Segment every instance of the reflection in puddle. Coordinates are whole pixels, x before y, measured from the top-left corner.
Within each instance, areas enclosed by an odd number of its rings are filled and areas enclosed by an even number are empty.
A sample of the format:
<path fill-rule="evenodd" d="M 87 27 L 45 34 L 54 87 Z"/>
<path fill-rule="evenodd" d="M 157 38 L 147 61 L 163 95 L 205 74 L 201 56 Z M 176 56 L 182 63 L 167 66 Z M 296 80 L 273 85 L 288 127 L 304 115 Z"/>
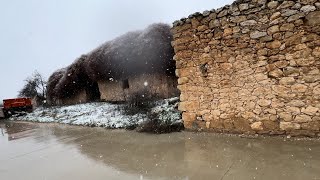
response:
<path fill-rule="evenodd" d="M 17 145 L 22 146 L 27 152 L 18 152 L 8 155 L 14 157 L 18 154 L 27 154 L 27 156 L 18 156 L 16 163 L 21 163 L 27 159 L 36 160 L 31 171 L 46 175 L 47 179 L 70 178 L 85 179 L 85 174 L 93 174 L 89 179 L 192 179 L 308 179 L 315 179 L 320 177 L 320 148 L 318 140 L 291 141 L 285 141 L 281 138 L 267 138 L 249 139 L 202 133 L 191 133 L 187 132 L 159 135 L 142 134 L 131 131 L 117 130 L 107 130 L 99 128 L 76 127 L 67 125 L 18 123 L 0 124 L 0 128 L 3 133 L 0 139 L 0 148 L 4 143 L 1 138 L 8 134 L 8 143 L 13 136 L 17 141 L 13 144 L 8 145 L 7 151 L 11 151 Z M 10 168 L 15 168 L 17 164 L 8 157 L 6 161 L 10 165 L 5 167 L 10 173 Z M 60 166 L 53 168 L 53 163 L 61 161 Z M 51 167 L 50 171 L 43 169 L 47 166 Z M 2 169 L 0 160 L 0 175 Z M 37 159 L 45 159 L 44 162 Z"/>
<path fill-rule="evenodd" d="M 31 136 L 35 129 L 39 127 L 35 124 L 27 123 L 22 123 L 6 122 L 2 122 L 0 123 L 0 127 L 1 135 L 3 136 L 7 135 L 8 139 L 8 141 L 16 140 L 22 138 Z"/>

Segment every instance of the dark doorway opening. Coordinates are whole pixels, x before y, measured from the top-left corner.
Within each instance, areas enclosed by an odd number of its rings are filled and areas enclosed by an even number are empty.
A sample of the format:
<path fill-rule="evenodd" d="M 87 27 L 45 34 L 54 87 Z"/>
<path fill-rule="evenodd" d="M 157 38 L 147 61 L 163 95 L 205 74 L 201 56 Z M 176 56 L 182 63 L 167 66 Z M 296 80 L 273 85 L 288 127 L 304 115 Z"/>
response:
<path fill-rule="evenodd" d="M 100 96 L 101 96 L 98 84 L 97 82 L 91 82 L 87 87 L 86 91 L 87 95 L 88 101 L 100 101 Z"/>
<path fill-rule="evenodd" d="M 125 89 L 129 89 L 130 88 L 128 79 L 126 79 L 122 81 L 122 88 Z"/>

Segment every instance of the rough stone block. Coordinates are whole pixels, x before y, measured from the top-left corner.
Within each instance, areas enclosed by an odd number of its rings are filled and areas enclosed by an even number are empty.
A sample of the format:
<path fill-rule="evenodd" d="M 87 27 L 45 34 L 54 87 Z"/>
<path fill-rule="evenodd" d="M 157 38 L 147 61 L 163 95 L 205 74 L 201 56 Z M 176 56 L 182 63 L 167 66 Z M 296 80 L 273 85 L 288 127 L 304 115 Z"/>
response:
<path fill-rule="evenodd" d="M 187 102 L 180 102 L 179 105 L 178 109 L 183 112 L 189 111 L 187 112 L 192 112 L 198 109 L 199 107 L 199 102 L 197 101 L 189 101 Z"/>
<path fill-rule="evenodd" d="M 296 82 L 294 78 L 292 77 L 284 77 L 280 79 L 279 83 L 282 85 L 292 85 Z"/>
<path fill-rule="evenodd" d="M 252 124 L 251 125 L 252 130 L 256 131 L 260 131 L 264 130 L 263 125 L 263 123 L 261 122 L 256 122 Z"/>
<path fill-rule="evenodd" d="M 257 102 L 259 106 L 263 107 L 267 107 L 271 105 L 271 100 L 263 99 L 259 99 L 261 100 L 257 100 L 259 101 Z"/>
<path fill-rule="evenodd" d="M 196 113 L 188 113 L 184 112 L 182 115 L 182 120 L 183 118 L 184 122 L 192 122 L 196 120 Z"/>
<path fill-rule="evenodd" d="M 311 5 L 304 5 L 306 6 L 302 6 L 300 10 L 300 11 L 308 13 L 309 12 L 317 10 L 316 9 L 316 7 Z"/>
<path fill-rule="evenodd" d="M 270 42 L 266 44 L 266 47 L 270 49 L 279 49 L 281 46 L 281 42 L 277 40 Z"/>
<path fill-rule="evenodd" d="M 267 4 L 268 8 L 273 9 L 275 9 L 279 4 L 279 2 L 277 1 L 272 1 Z"/>
<path fill-rule="evenodd" d="M 250 33 L 250 37 L 253 39 L 257 39 L 265 36 L 268 34 L 266 32 L 254 31 Z"/>
<path fill-rule="evenodd" d="M 317 115 L 316 114 L 319 110 L 320 109 L 312 106 L 308 106 L 307 108 L 302 108 L 301 112 L 308 115 L 313 116 Z"/>
<path fill-rule="evenodd" d="M 280 122 L 280 129 L 286 131 L 296 130 L 301 129 L 301 125 L 296 123 L 288 122 Z"/>
<path fill-rule="evenodd" d="M 316 26 L 320 24 L 320 11 L 316 11 L 309 13 L 306 17 L 306 24 L 310 26 Z"/>
<path fill-rule="evenodd" d="M 306 115 L 300 115 L 296 116 L 296 118 L 294 120 L 294 122 L 301 123 L 311 122 L 312 120 L 310 116 Z"/>
<path fill-rule="evenodd" d="M 289 122 L 293 120 L 293 115 L 292 117 L 291 113 L 283 112 L 281 113 L 279 113 L 279 115 L 280 119 L 284 121 Z"/>

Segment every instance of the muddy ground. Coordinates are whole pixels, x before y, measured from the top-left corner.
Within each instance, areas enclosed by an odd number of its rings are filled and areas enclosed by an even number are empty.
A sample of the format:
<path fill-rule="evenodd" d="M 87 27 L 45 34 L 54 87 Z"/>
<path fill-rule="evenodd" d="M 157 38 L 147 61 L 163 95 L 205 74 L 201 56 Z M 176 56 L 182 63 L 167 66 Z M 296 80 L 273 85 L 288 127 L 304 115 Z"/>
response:
<path fill-rule="evenodd" d="M 107 130 L 103 128 L 94 128 L 73 126 L 57 124 L 44 124 L 17 122 L 0 122 L 0 179 L 10 180 L 75 179 L 79 180 L 96 179 L 182 179 L 190 180 L 195 179 L 231 180 L 268 179 L 298 180 L 303 179 L 320 180 L 320 141 L 316 139 L 289 139 L 281 137 L 271 137 L 243 138 L 236 136 L 202 133 L 184 132 L 158 135 L 146 134 L 123 130 Z"/>

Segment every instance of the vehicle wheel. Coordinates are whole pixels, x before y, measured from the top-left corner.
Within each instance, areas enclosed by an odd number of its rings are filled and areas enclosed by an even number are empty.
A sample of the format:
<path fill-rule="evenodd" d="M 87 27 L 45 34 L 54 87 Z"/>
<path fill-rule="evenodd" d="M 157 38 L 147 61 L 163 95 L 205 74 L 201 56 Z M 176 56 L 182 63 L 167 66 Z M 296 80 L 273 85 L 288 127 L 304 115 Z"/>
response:
<path fill-rule="evenodd" d="M 25 110 L 29 113 L 33 112 L 33 107 L 29 107 Z"/>
<path fill-rule="evenodd" d="M 11 116 L 11 112 L 7 110 L 3 110 L 5 117 L 5 118 L 9 118 Z"/>

